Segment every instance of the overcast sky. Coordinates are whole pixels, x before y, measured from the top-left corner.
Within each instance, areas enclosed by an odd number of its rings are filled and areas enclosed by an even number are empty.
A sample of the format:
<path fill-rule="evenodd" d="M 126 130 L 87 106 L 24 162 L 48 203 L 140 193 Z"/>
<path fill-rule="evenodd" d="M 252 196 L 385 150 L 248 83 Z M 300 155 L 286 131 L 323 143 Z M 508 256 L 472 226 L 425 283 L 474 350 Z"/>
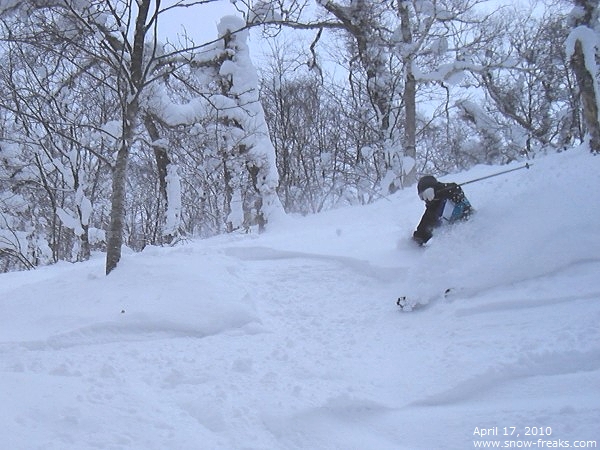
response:
<path fill-rule="evenodd" d="M 197 44 L 213 40 L 217 37 L 217 24 L 223 16 L 230 15 L 241 15 L 233 6 L 229 0 L 221 0 L 213 3 L 186 8 L 178 8 L 163 14 L 161 18 L 160 31 L 163 39 L 167 37 L 172 40 L 176 39 L 176 34 L 182 34 L 184 28 L 190 36 L 193 37 Z"/>

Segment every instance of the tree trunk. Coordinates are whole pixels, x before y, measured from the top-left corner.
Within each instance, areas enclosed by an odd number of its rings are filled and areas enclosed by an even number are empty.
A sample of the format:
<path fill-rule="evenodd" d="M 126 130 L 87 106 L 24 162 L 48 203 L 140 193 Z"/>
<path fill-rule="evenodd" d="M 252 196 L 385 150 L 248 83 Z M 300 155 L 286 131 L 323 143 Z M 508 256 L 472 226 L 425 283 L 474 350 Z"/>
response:
<path fill-rule="evenodd" d="M 416 183 L 416 81 L 413 72 L 413 56 L 410 52 L 404 57 L 403 62 L 405 74 L 404 98 L 405 112 L 404 155 L 413 159 L 414 163 L 412 168 L 405 174 L 403 181 L 403 186 L 408 186 Z M 403 2 L 400 2 L 399 9 L 399 14 L 401 21 L 402 42 L 409 48 L 412 44 L 412 35 L 410 27 L 410 20 L 408 8 Z"/>
<path fill-rule="evenodd" d="M 135 27 L 134 39 L 129 67 L 129 88 L 124 99 L 122 140 L 113 171 L 113 178 L 111 206 L 111 217 L 107 243 L 106 274 L 108 275 L 117 265 L 121 257 L 121 249 L 123 242 L 123 233 L 125 221 L 125 212 L 127 169 L 130 150 L 133 139 L 135 126 L 139 108 L 139 95 L 143 85 L 143 67 L 145 36 L 147 31 L 146 22 L 149 12 L 150 0 L 137 1 L 139 9 Z"/>
<path fill-rule="evenodd" d="M 113 169 L 113 175 L 111 205 L 111 216 L 108 234 L 107 243 L 106 272 L 107 275 L 116 267 L 121 257 L 121 249 L 123 242 L 123 233 L 125 217 L 126 183 L 126 179 L 129 151 L 129 140 L 124 140 L 118 153 L 116 163 Z"/>
<path fill-rule="evenodd" d="M 152 147 L 154 152 L 159 181 L 159 204 L 157 221 L 160 225 L 161 229 L 166 219 L 166 212 L 168 211 L 169 201 L 167 191 L 167 183 L 168 167 L 171 162 L 166 148 L 158 142 L 160 138 L 159 132 L 155 122 L 150 116 L 145 116 L 144 121 L 145 127 L 152 141 Z M 173 238 L 172 234 L 163 237 L 167 243 L 171 242 Z M 163 239 L 162 235 L 159 239 Z"/>
<path fill-rule="evenodd" d="M 403 186 L 409 186 L 415 184 L 416 180 L 416 81 L 412 70 L 412 58 L 410 58 L 407 64 L 404 94 L 405 112 L 406 117 L 405 130 L 404 155 L 413 159 L 413 164 L 409 171 L 404 173 Z"/>
<path fill-rule="evenodd" d="M 88 261 L 91 256 L 91 249 L 89 239 L 89 225 L 82 225 L 83 232 L 80 238 L 80 246 L 78 261 Z"/>
<path fill-rule="evenodd" d="M 163 145 L 156 143 L 159 141 L 160 137 L 158 129 L 151 117 L 147 116 L 144 119 L 144 123 L 150 137 L 153 142 L 152 147 L 154 152 L 159 180 L 160 192 L 162 199 L 162 204 L 166 207 L 168 199 L 167 196 L 167 183 L 168 165 L 171 163 L 166 149 Z"/>
<path fill-rule="evenodd" d="M 590 139 L 590 150 L 595 153 L 600 153 L 600 123 L 598 117 L 598 108 L 596 86 L 592 74 L 587 70 L 582 43 L 578 40 L 575 44 L 575 49 L 571 61 L 576 77 L 579 88 L 583 110 L 583 116 Z"/>
<path fill-rule="evenodd" d="M 256 212 L 255 220 L 258 226 L 259 233 L 264 232 L 267 222 L 263 208 L 263 198 L 260 191 L 259 186 L 258 188 L 259 183 L 258 179 L 260 171 L 260 168 L 252 164 L 248 164 L 247 169 L 251 179 L 254 190 L 256 193 L 254 203 L 254 208 Z"/>
<path fill-rule="evenodd" d="M 234 231 L 233 225 L 229 219 L 230 214 L 232 210 L 233 189 L 232 182 L 233 176 L 229 168 L 228 162 L 225 155 L 223 157 L 224 198 L 223 201 L 223 217 L 225 222 L 226 232 L 230 233 Z"/>

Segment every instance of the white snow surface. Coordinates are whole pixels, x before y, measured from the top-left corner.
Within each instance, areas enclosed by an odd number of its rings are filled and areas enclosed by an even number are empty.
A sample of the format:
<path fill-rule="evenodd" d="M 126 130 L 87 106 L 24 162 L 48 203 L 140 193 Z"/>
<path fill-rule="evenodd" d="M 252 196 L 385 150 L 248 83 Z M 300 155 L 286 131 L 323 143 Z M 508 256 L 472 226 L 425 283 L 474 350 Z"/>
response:
<path fill-rule="evenodd" d="M 32 271 L 0 275 L 0 432 L 5 449 L 312 449 L 469 449 L 484 441 L 517 448 L 544 440 L 558 442 L 600 441 L 600 176 L 600 159 L 582 148 L 535 159 L 532 167 L 464 186 L 465 192 L 477 211 L 470 221 L 439 231 L 425 248 L 415 248 L 409 238 L 424 208 L 412 188 L 368 206 L 349 207 L 309 217 L 287 217 L 265 234 L 232 234 L 170 248 L 148 248 L 140 254 L 126 253 L 116 271 L 105 277 L 103 254 L 86 263 L 61 264 Z M 462 182 L 507 168 L 481 166 L 442 180 Z M 394 301 L 402 294 L 427 304 L 409 313 L 399 311 Z M 447 288 L 454 288 L 447 299 L 440 294 Z"/>

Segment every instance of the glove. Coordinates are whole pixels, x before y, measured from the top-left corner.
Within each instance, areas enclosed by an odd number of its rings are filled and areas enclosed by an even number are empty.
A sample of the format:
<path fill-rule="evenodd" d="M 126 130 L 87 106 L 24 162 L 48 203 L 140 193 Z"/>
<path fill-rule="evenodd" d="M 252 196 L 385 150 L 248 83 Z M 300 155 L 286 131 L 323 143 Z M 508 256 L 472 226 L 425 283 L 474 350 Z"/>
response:
<path fill-rule="evenodd" d="M 424 245 L 426 243 L 427 239 L 423 238 L 419 233 L 415 231 L 413 234 L 412 238 L 414 242 L 415 242 L 420 246 Z"/>

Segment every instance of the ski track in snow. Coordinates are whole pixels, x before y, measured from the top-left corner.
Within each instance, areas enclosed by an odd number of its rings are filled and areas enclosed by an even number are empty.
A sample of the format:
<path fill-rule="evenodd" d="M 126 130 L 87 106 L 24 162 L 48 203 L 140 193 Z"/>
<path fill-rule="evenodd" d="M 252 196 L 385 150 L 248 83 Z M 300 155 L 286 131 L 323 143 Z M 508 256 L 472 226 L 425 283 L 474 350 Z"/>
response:
<path fill-rule="evenodd" d="M 553 377 L 558 375 L 575 374 L 585 372 L 594 372 L 600 370 L 600 349 L 586 352 L 575 352 L 571 351 L 534 354 L 530 358 L 522 357 L 514 363 L 502 365 L 488 370 L 471 378 L 462 381 L 450 389 L 410 404 L 417 406 L 432 406 L 463 402 L 476 398 L 483 401 L 486 395 L 495 389 L 499 389 L 508 383 L 517 383 L 523 378 L 531 378 L 540 376 Z"/>
<path fill-rule="evenodd" d="M 104 278 L 100 259 L 76 266 L 62 265 L 28 274 L 9 274 L 0 276 L 0 408 L 3 449 L 182 449 L 257 449 L 416 450 L 473 448 L 474 427 L 552 427 L 552 440 L 600 439 L 600 289 L 597 233 L 581 250 L 559 252 L 545 246 L 539 259 L 523 260 L 525 252 L 536 249 L 535 231 L 519 241 L 513 261 L 503 253 L 509 234 L 500 235 L 498 242 L 466 241 L 494 226 L 484 208 L 472 222 L 439 236 L 429 248 L 416 249 L 404 242 L 394 245 L 402 232 L 409 236 L 415 217 L 399 218 L 398 211 L 412 211 L 413 197 L 406 195 L 388 202 L 297 220 L 288 229 L 260 237 L 234 235 L 167 249 L 148 248 L 142 254 L 125 256 L 118 270 Z M 427 296 L 428 307 L 407 314 L 398 311 L 394 300 L 409 289 Z M 471 191 L 479 204 L 498 190 L 499 180 Z M 498 198 L 497 208 L 506 212 L 524 184 Z M 567 155 L 550 158 L 545 164 L 552 167 Z M 446 287 L 455 288 L 447 300 L 440 296 Z M 479 265 L 481 245 L 488 253 Z"/>
<path fill-rule="evenodd" d="M 232 247 L 224 249 L 225 254 L 247 261 L 271 261 L 280 260 L 299 259 L 330 262 L 341 266 L 355 272 L 360 275 L 366 275 L 381 281 L 389 282 L 398 278 L 400 274 L 404 272 L 406 268 L 398 267 L 392 267 L 374 266 L 371 262 L 350 257 L 335 255 L 331 255 L 312 253 L 307 253 L 298 251 L 280 250 L 264 247 L 248 247 L 238 248 Z"/>

